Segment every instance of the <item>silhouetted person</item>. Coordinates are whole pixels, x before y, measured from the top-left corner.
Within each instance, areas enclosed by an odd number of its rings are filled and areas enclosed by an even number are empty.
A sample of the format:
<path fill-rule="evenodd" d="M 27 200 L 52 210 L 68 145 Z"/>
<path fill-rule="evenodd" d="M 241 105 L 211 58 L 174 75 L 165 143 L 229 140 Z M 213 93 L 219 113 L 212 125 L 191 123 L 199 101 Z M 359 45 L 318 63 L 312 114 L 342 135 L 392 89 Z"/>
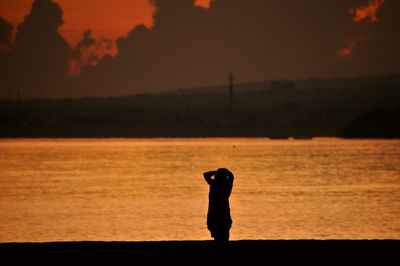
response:
<path fill-rule="evenodd" d="M 229 242 L 229 233 L 232 223 L 230 212 L 229 197 L 231 193 L 234 179 L 234 175 L 228 169 L 222 168 L 215 171 L 211 171 L 204 173 L 204 177 L 207 182 L 210 186 L 209 199 L 209 204 L 207 218 L 207 227 L 215 241 L 222 242 Z"/>

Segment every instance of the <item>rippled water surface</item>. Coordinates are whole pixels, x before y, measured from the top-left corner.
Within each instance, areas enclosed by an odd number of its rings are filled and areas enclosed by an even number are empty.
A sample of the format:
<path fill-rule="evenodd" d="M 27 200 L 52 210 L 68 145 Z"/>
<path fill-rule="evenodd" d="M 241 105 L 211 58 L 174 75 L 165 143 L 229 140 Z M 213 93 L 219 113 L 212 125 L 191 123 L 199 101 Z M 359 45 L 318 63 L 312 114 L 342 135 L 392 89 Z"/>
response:
<path fill-rule="evenodd" d="M 231 169 L 236 175 L 231 200 L 233 224 L 231 239 L 272 239 L 393 238 L 400 239 L 400 141 L 319 139 L 308 140 L 228 139 L 89 139 L 56 140 L 39 139 L 35 140 L 0 140 L 0 242 L 40 241 L 103 240 L 139 241 L 144 240 L 201 240 L 210 238 L 205 224 L 208 200 L 208 186 L 201 175 L 204 171 L 224 167 Z"/>

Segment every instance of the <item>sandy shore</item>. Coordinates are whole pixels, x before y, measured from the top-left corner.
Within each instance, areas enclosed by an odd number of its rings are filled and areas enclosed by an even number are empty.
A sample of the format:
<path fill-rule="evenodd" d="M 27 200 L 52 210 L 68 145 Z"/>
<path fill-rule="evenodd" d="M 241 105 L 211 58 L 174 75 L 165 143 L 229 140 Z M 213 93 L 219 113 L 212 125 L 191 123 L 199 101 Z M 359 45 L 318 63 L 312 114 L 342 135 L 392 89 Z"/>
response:
<path fill-rule="evenodd" d="M 294 261 L 318 262 L 320 257 L 329 258 L 330 261 L 338 261 L 342 258 L 355 258 L 378 254 L 377 249 L 382 241 L 316 241 L 300 240 L 298 241 L 231 241 L 225 246 L 220 246 L 211 241 L 176 241 L 154 242 L 67 242 L 45 243 L 6 243 L 0 244 L 0 257 L 10 259 L 15 262 L 19 260 L 42 263 L 63 262 L 91 262 L 95 263 L 108 261 L 117 262 L 129 262 L 145 261 L 149 263 L 156 262 L 180 263 L 191 265 L 205 264 L 218 261 L 227 263 L 242 262 L 270 262 L 278 259 L 281 263 Z M 389 259 L 390 252 L 384 256 Z"/>

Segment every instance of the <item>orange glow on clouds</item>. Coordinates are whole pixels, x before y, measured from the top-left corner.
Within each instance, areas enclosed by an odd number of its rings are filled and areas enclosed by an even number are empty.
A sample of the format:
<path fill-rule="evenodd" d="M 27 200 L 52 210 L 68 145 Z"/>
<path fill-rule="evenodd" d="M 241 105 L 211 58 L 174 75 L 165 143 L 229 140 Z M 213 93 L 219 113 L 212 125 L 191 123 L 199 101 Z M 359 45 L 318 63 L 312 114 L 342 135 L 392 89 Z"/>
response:
<path fill-rule="evenodd" d="M 115 46 L 115 41 L 120 37 L 124 36 L 137 25 L 143 24 L 151 28 L 154 9 L 149 0 L 116 0 L 112 1 L 98 0 L 52 0 L 60 5 L 64 13 L 64 25 L 60 28 L 60 32 L 73 49 L 82 38 L 84 32 L 91 29 L 93 36 L 99 43 L 82 52 L 82 57 L 79 62 L 76 58 L 70 60 L 69 67 L 69 75 L 75 75 L 79 74 L 80 68 L 86 65 L 95 65 L 98 59 L 107 54 L 117 55 L 117 50 Z M 13 24 L 15 29 L 19 24 L 23 22 L 24 18 L 31 11 L 32 0 L 0 0 L 0 15 Z M 211 0 L 196 0 L 195 4 L 205 8 L 209 7 Z M 106 39 L 108 45 L 103 45 Z M 113 41 L 111 48 L 109 41 Z"/>
<path fill-rule="evenodd" d="M 353 9 L 352 8 L 349 12 L 353 15 L 353 20 L 354 22 L 358 22 L 363 20 L 369 18 L 371 22 L 377 22 L 378 18 L 377 17 L 377 13 L 380 7 L 381 7 L 385 0 L 370 0 L 368 4 L 365 6 L 360 7 Z"/>
<path fill-rule="evenodd" d="M 351 57 L 353 52 L 353 48 L 351 47 L 344 47 L 340 49 L 337 53 L 338 56 L 343 58 L 350 57 Z"/>
<path fill-rule="evenodd" d="M 60 4 L 64 12 L 64 25 L 61 27 L 60 32 L 73 48 L 82 37 L 84 31 L 91 29 L 95 38 L 100 39 L 104 38 L 116 40 L 118 37 L 125 36 L 135 25 L 144 24 L 148 26 L 152 26 L 152 20 L 153 8 L 147 0 L 116 0 L 112 1 L 96 0 L 54 0 L 54 2 Z M 25 16 L 31 11 L 32 0 L 0 0 L 0 15 L 12 23 L 15 27 L 22 22 Z"/>
<path fill-rule="evenodd" d="M 115 40 L 119 37 L 124 36 L 135 26 L 139 24 L 144 24 L 151 27 L 152 21 L 152 15 L 153 11 L 151 6 L 147 0 L 119 0 L 109 1 L 87 0 L 83 1 L 77 0 L 56 0 L 63 7 L 65 24 L 61 29 L 62 34 L 68 39 L 70 43 L 76 44 L 86 29 L 91 29 L 95 38 L 106 38 Z"/>
<path fill-rule="evenodd" d="M 120 37 L 124 36 L 138 24 L 144 24 L 149 27 L 152 25 L 153 7 L 148 0 L 116 0 L 112 1 L 96 0 L 52 0 L 60 5 L 63 11 L 64 25 L 60 28 L 60 32 L 73 49 L 82 38 L 84 32 L 90 29 L 97 44 L 82 51 L 81 59 L 71 59 L 69 63 L 69 75 L 73 76 L 79 74 L 80 69 L 84 66 L 89 65 L 95 65 L 100 58 L 107 54 L 114 55 L 118 53 L 114 42 Z M 0 0 L 0 16 L 12 23 L 15 29 L 19 24 L 23 22 L 24 18 L 31 11 L 32 0 Z"/>
<path fill-rule="evenodd" d="M 340 49 L 337 53 L 338 56 L 342 58 L 352 57 L 351 56 L 353 55 L 353 51 L 354 49 L 357 45 L 358 41 L 354 40 L 353 40 Z"/>
<path fill-rule="evenodd" d="M 361 43 L 367 40 L 368 38 L 364 35 L 359 35 L 348 39 L 343 47 L 337 52 L 337 56 L 341 57 L 342 58 L 347 58 L 352 56 L 355 48 Z"/>
<path fill-rule="evenodd" d="M 64 12 L 64 25 L 61 27 L 60 32 L 73 48 L 77 44 L 86 30 L 91 29 L 95 38 L 100 39 L 104 38 L 116 40 L 118 38 L 126 35 L 135 25 L 144 24 L 149 27 L 152 25 L 152 17 L 154 9 L 148 0 L 116 0 L 112 1 L 96 0 L 54 0 L 54 2 L 60 4 Z M 23 22 L 25 16 L 31 11 L 32 0 L 0 0 L 0 16 L 11 22 L 15 27 L 19 24 Z M 211 0 L 196 0 L 196 5 L 207 8 L 209 7 Z"/>
<path fill-rule="evenodd" d="M 370 0 L 366 6 L 359 7 L 349 10 L 349 14 L 353 16 L 353 22 L 357 23 L 365 19 L 369 18 L 372 23 L 376 23 L 378 20 L 377 13 L 380 7 L 384 4 L 385 0 Z M 352 37 L 350 41 L 347 41 L 345 45 L 337 52 L 337 56 L 343 58 L 348 58 L 352 56 L 354 49 L 358 46 L 360 42 L 361 42 L 367 39 L 363 36 Z"/>
<path fill-rule="evenodd" d="M 197 5 L 195 6 L 200 6 L 206 8 L 208 8 L 210 4 L 211 0 L 196 0 L 195 4 Z"/>

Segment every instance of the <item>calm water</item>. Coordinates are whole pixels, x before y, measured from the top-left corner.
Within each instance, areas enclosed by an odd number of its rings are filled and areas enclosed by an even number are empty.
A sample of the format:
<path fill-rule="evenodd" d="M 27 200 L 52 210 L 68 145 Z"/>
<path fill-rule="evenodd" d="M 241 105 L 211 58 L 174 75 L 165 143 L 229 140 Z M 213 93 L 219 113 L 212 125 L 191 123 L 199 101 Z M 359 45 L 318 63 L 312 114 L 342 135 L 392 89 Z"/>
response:
<path fill-rule="evenodd" d="M 151 140 L 129 139 L 93 140 L 0 140 L 0 242 L 32 241 L 111 240 L 201 240 L 210 238 L 205 224 L 208 200 L 208 186 L 201 175 L 204 171 L 224 167 L 230 168 L 236 175 L 231 201 L 233 224 L 231 232 L 232 239 L 367 238 L 400 238 L 400 141 L 357 141 L 329 139 L 320 139 L 309 141 L 272 141 L 265 139 L 166 139 Z"/>

